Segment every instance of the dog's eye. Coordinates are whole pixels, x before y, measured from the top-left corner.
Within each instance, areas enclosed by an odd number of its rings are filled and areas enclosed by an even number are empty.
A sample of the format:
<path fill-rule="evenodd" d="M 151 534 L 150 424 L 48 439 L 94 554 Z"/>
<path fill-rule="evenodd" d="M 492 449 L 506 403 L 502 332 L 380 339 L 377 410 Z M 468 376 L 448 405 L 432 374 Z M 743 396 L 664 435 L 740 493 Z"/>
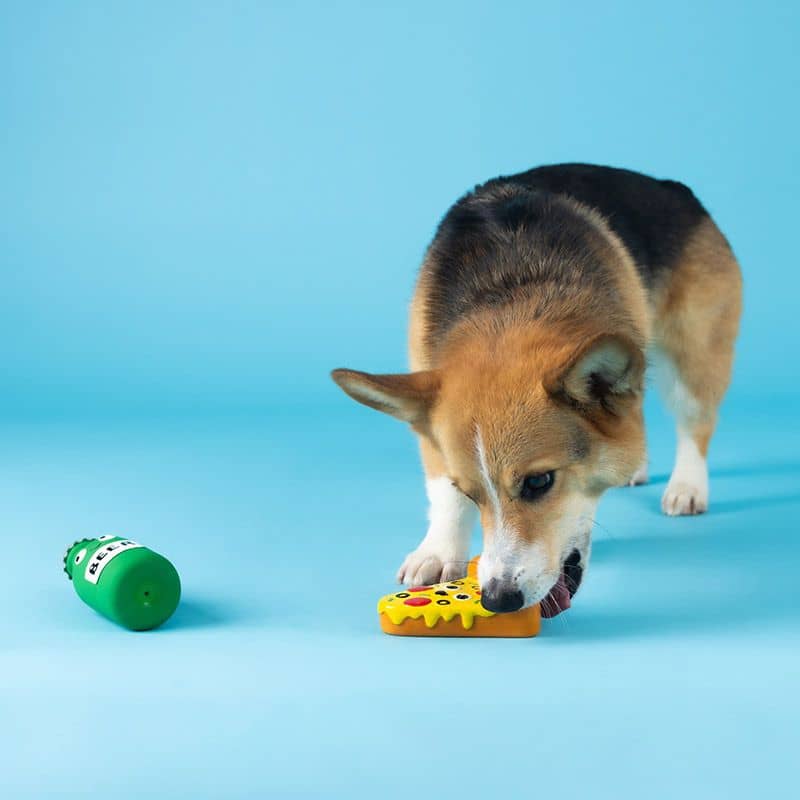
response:
<path fill-rule="evenodd" d="M 554 479 L 554 470 L 549 472 L 527 476 L 523 482 L 520 497 L 525 500 L 530 501 L 537 500 L 553 487 Z"/>

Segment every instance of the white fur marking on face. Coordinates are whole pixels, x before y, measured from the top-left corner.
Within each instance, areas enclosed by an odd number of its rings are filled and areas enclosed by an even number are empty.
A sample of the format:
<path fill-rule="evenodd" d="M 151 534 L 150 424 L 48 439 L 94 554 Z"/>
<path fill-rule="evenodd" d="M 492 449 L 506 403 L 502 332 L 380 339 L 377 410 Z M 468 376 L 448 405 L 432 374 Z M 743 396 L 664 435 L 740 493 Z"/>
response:
<path fill-rule="evenodd" d="M 484 537 L 484 548 L 479 565 L 479 581 L 486 582 L 492 577 L 499 578 L 513 569 L 513 565 L 519 561 L 522 547 L 503 517 L 501 500 L 497 489 L 492 480 L 489 470 L 485 447 L 479 427 L 476 426 L 475 448 L 478 459 L 480 474 L 492 509 L 493 527 L 490 538 Z"/>
<path fill-rule="evenodd" d="M 502 510 L 499 495 L 490 475 L 487 462 L 486 453 L 479 426 L 476 427 L 475 447 L 479 462 L 480 473 L 492 507 L 495 526 L 498 529 L 502 527 Z"/>

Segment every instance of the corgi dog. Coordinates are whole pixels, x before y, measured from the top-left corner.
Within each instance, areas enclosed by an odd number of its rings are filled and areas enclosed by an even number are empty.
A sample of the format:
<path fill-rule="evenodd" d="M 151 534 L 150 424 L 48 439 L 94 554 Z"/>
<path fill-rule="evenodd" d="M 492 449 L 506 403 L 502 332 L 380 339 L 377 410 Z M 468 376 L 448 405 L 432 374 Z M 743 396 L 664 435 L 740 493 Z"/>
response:
<path fill-rule="evenodd" d="M 353 399 L 408 423 L 418 435 L 429 503 L 429 527 L 419 546 L 405 559 L 397 575 L 400 582 L 414 586 L 452 580 L 465 575 L 472 527 L 479 514 L 484 535 L 478 575 L 483 606 L 494 612 L 509 612 L 539 602 L 546 617 L 568 608 L 589 563 L 594 509 L 607 488 L 647 482 L 647 461 L 642 406 L 645 364 L 657 366 L 664 399 L 676 419 L 677 445 L 674 468 L 661 501 L 667 515 L 692 515 L 707 511 L 709 496 L 706 456 L 721 400 L 729 382 L 741 309 L 741 272 L 728 242 L 692 191 L 683 184 L 621 169 L 582 164 L 562 164 L 489 180 L 464 196 L 445 214 L 423 260 L 410 310 L 410 373 L 373 374 L 347 369 L 333 370 L 332 378 Z"/>

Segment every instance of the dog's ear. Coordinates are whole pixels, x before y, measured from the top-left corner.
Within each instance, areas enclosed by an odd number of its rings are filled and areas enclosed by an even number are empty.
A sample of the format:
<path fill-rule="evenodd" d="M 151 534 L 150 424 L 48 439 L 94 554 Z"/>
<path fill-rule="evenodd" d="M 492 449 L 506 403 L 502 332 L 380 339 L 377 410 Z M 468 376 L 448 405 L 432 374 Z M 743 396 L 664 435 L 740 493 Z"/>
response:
<path fill-rule="evenodd" d="M 423 423 L 436 397 L 440 383 L 440 375 L 436 370 L 415 372 L 407 374 L 373 374 L 347 369 L 336 369 L 330 374 L 334 381 L 350 396 L 362 404 L 389 414 L 412 425 Z"/>
<path fill-rule="evenodd" d="M 618 415 L 623 412 L 627 404 L 641 393 L 643 386 L 645 360 L 641 348 L 628 338 L 615 335 L 601 335 L 576 350 L 565 363 L 545 378 L 544 387 L 552 397 L 590 415 L 599 412 Z"/>

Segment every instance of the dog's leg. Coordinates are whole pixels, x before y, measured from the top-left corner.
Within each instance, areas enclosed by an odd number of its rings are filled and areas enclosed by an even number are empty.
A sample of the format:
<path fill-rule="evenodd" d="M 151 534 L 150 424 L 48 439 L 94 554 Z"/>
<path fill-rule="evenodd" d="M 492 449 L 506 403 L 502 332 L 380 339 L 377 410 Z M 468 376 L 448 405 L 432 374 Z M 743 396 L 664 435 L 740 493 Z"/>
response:
<path fill-rule="evenodd" d="M 713 432 L 716 413 L 716 407 L 704 407 L 687 387 L 679 376 L 666 364 L 663 368 L 666 373 L 662 391 L 667 404 L 676 417 L 677 427 L 677 443 L 675 463 L 670 479 L 662 498 L 662 511 L 671 516 L 700 514 L 708 510 L 709 492 L 708 470 L 706 460 L 709 441 Z"/>
<path fill-rule="evenodd" d="M 648 456 L 645 454 L 644 458 L 634 474 L 630 479 L 628 483 L 629 486 L 645 485 L 648 481 Z"/>
<path fill-rule="evenodd" d="M 397 573 L 398 581 L 409 585 L 421 585 L 456 579 L 466 575 L 471 535 L 477 516 L 477 507 L 452 484 L 436 451 L 430 443 L 423 439 L 420 443 L 422 459 L 426 477 L 426 487 L 429 503 L 428 518 L 429 524 L 427 532 L 417 549 L 408 555 Z"/>
<path fill-rule="evenodd" d="M 427 533 L 415 551 L 408 555 L 397 573 L 398 581 L 411 586 L 457 579 L 466 575 L 471 535 L 478 516 L 477 507 L 453 485 L 448 476 L 446 466 L 439 452 L 428 439 L 421 435 L 419 440 L 421 458 L 424 471 L 429 504 Z M 433 366 L 427 344 L 425 313 L 426 288 L 421 278 L 411 305 L 409 333 L 409 360 L 412 371 L 429 369 Z"/>
<path fill-rule="evenodd" d="M 675 465 L 662 499 L 662 510 L 670 516 L 698 514 L 708 510 L 709 486 L 706 459 L 709 442 L 715 427 L 718 408 L 730 380 L 735 342 L 741 309 L 741 279 L 738 265 L 726 241 L 710 218 L 695 232 L 661 296 L 654 327 L 655 344 L 658 352 L 662 393 L 677 422 L 677 447 Z"/>

